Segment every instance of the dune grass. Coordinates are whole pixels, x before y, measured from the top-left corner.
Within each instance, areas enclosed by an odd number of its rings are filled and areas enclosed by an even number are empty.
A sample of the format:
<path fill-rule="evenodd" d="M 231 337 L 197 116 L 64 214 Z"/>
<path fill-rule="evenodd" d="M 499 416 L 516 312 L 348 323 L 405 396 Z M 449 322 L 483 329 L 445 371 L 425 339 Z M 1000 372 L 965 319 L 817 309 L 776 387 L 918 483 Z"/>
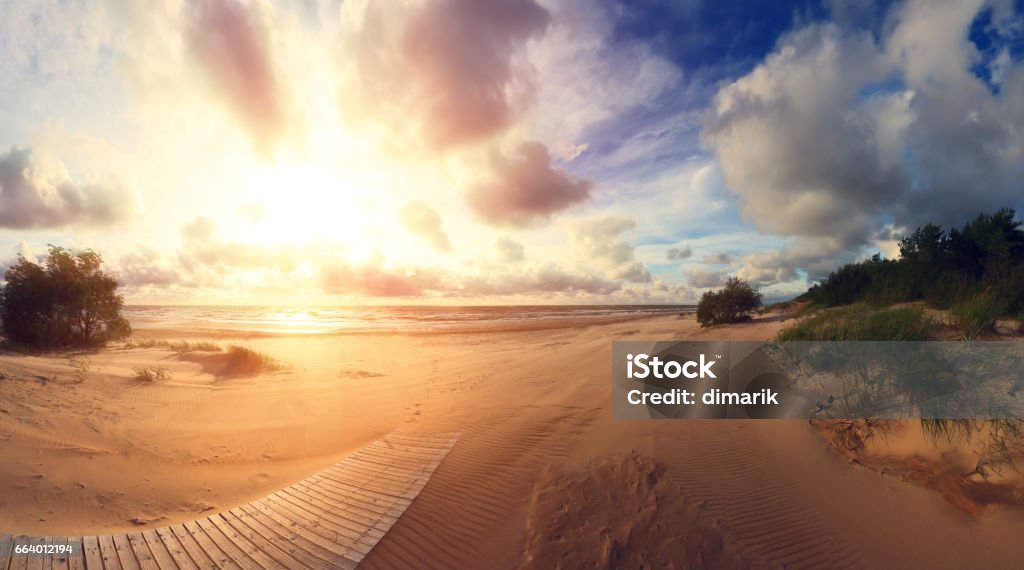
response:
<path fill-rule="evenodd" d="M 226 374 L 233 376 L 250 376 L 265 372 L 274 372 L 288 368 L 284 363 L 264 353 L 239 345 L 229 345 L 226 351 L 227 355 Z"/>
<path fill-rule="evenodd" d="M 878 309 L 861 304 L 857 304 L 828 310 L 819 311 L 801 320 L 778 334 L 778 340 L 783 341 L 914 341 L 931 340 L 934 336 L 932 331 L 934 327 L 933 321 L 925 315 L 921 307 L 902 307 Z"/>
<path fill-rule="evenodd" d="M 161 366 L 149 366 L 145 367 L 132 368 L 135 374 L 135 380 L 147 383 L 155 383 L 164 382 L 170 379 L 170 374 L 168 370 Z"/>
<path fill-rule="evenodd" d="M 143 337 L 138 339 L 131 338 L 125 341 L 124 346 L 125 349 L 140 349 L 167 348 L 179 354 L 191 352 L 220 352 L 224 350 L 222 346 L 209 341 L 193 341 L 181 340 L 177 341 L 157 340 L 147 337 Z"/>
<path fill-rule="evenodd" d="M 981 333 L 992 330 L 995 321 L 1004 311 L 1004 307 L 995 296 L 988 293 L 983 293 L 955 305 L 950 309 L 950 313 L 963 334 L 965 340 L 973 340 Z"/>
<path fill-rule="evenodd" d="M 207 341 L 190 341 L 183 340 L 175 342 L 169 342 L 167 347 L 179 354 L 191 352 L 220 352 L 224 350 L 221 346 L 215 343 Z"/>

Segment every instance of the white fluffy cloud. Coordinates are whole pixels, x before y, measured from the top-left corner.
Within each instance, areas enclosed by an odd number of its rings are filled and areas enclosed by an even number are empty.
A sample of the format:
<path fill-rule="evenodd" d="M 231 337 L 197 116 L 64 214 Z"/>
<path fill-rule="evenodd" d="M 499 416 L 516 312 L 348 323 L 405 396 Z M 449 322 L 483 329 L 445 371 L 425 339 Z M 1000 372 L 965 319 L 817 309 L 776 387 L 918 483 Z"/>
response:
<path fill-rule="evenodd" d="M 619 237 L 637 227 L 633 220 L 609 216 L 578 221 L 570 227 L 570 240 L 575 251 L 589 263 L 596 264 L 604 268 L 608 278 L 640 283 L 651 281 L 651 275 L 643 264 L 635 259 L 635 246 Z"/>
<path fill-rule="evenodd" d="M 107 226 L 127 219 L 134 210 L 135 197 L 133 192 L 125 185 L 94 182 L 74 182 L 60 159 L 36 156 L 31 150 L 15 147 L 0 156 L 0 228 L 23 229 L 40 229 L 45 228 Z"/>
<path fill-rule="evenodd" d="M 999 61 L 1000 89 L 993 89 L 971 71 L 981 57 L 967 33 L 982 6 L 982 2 L 909 2 L 894 6 L 882 37 L 828 23 L 816 23 L 783 36 L 774 52 L 748 74 L 723 87 L 714 100 L 703 135 L 716 154 L 729 189 L 739 197 L 742 213 L 763 231 L 798 238 L 791 250 L 749 259 L 747 274 L 772 281 L 788 280 L 797 268 L 820 275 L 822 261 L 834 267 L 843 255 L 871 244 L 878 231 L 888 225 L 907 229 L 926 222 L 959 223 L 984 211 L 1021 204 L 1024 156 L 1024 67 L 1018 62 Z"/>
<path fill-rule="evenodd" d="M 432 248 L 438 251 L 450 251 L 452 247 L 450 240 L 444 229 L 442 219 L 434 209 L 425 203 L 417 201 L 409 203 L 402 207 L 399 213 L 400 222 L 406 231 L 425 240 Z"/>

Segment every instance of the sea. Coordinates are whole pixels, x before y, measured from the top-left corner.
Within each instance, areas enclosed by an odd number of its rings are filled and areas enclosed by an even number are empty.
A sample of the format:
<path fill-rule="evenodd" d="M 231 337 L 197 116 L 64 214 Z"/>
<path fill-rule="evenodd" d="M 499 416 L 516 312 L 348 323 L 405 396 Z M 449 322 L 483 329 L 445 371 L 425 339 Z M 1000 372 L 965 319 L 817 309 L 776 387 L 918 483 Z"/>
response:
<path fill-rule="evenodd" d="M 688 314 L 696 310 L 694 305 L 669 305 L 465 306 L 349 306 L 325 307 L 209 306 L 129 305 L 124 308 L 124 314 L 135 330 L 160 329 L 209 330 L 241 332 L 315 334 L 373 333 L 378 332 L 451 332 L 492 329 L 573 326 L 620 321 L 652 316 Z"/>

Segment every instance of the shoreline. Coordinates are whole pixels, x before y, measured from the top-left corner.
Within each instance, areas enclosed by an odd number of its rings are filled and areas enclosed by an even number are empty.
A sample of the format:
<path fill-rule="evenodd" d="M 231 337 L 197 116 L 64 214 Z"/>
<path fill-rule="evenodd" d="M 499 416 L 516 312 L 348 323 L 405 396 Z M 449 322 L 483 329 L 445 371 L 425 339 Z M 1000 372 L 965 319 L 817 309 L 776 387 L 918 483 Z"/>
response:
<path fill-rule="evenodd" d="M 574 329 L 615 324 L 649 319 L 670 318 L 682 319 L 692 317 L 694 313 L 682 313 L 677 315 L 657 314 L 645 314 L 630 316 L 606 317 L 591 317 L 580 319 L 557 318 L 538 322 L 506 323 L 496 323 L 477 326 L 449 327 L 429 329 L 399 330 L 395 329 L 363 330 L 346 330 L 340 329 L 321 331 L 264 330 L 236 328 L 173 327 L 164 326 L 133 328 L 132 339 L 152 338 L 156 340 L 165 340 L 171 338 L 200 339 L 245 339 L 291 337 L 305 337 L 386 336 L 398 335 L 409 336 L 459 335 L 493 333 L 532 332 L 560 329 Z"/>

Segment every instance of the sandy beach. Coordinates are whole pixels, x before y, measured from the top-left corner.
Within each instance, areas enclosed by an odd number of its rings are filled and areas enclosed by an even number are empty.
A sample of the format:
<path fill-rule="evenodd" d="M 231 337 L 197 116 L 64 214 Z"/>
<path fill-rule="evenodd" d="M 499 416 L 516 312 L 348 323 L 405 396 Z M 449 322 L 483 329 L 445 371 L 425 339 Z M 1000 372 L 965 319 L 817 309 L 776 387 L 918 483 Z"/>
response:
<path fill-rule="evenodd" d="M 741 324 L 701 329 L 692 316 L 663 316 L 620 322 L 529 330 L 427 334 L 265 335 L 240 340 L 203 334 L 205 340 L 240 343 L 285 362 L 285 369 L 252 377 L 225 377 L 217 367 L 217 353 L 190 352 L 180 355 L 166 347 L 109 348 L 86 356 L 91 364 L 82 381 L 65 356 L 0 355 L 4 399 L 0 411 L 0 531 L 35 534 L 86 534 L 139 529 L 183 521 L 234 507 L 298 481 L 395 428 L 424 433 L 461 432 L 461 438 L 412 506 L 363 562 L 366 568 L 423 567 L 711 567 L 742 568 L 768 565 L 846 567 L 1020 567 L 1020 553 L 1014 548 L 1024 517 L 1021 509 L 990 509 L 981 516 L 969 515 L 930 489 L 851 464 L 803 421 L 621 421 L 610 417 L 610 340 L 767 340 L 786 324 L 779 314 Z M 170 378 L 154 384 L 136 381 L 133 368 L 163 366 Z M 145 332 L 158 340 L 190 338 L 184 331 L 154 330 Z"/>

